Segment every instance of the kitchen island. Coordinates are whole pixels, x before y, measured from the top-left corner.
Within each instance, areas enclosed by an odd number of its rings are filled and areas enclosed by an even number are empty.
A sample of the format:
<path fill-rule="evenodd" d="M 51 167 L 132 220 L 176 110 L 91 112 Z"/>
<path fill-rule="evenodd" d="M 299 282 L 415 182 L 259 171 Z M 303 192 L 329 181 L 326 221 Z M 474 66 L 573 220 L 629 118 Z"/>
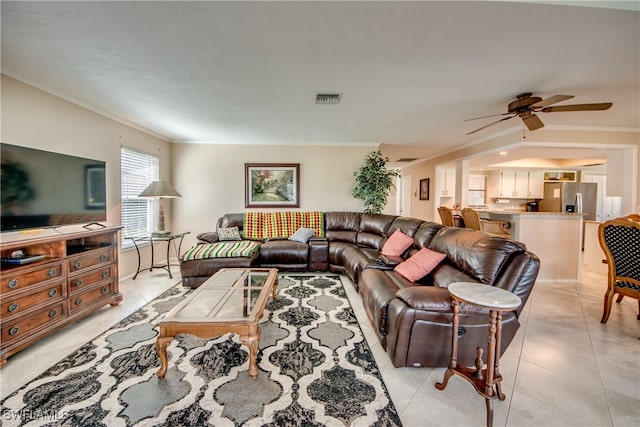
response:
<path fill-rule="evenodd" d="M 524 243 L 528 249 L 540 258 L 540 269 L 537 280 L 560 280 L 575 281 L 580 280 L 580 269 L 582 256 L 583 213 L 535 212 L 488 210 L 482 210 L 478 212 L 481 218 L 495 220 L 505 220 L 510 222 L 511 226 L 510 232 L 513 239 Z"/>

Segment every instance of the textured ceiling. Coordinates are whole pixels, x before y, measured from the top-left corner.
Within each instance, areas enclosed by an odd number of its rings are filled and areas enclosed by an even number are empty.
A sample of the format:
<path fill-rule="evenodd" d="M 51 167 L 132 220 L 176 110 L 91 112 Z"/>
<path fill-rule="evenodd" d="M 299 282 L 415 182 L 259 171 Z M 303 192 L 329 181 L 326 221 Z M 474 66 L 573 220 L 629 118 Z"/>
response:
<path fill-rule="evenodd" d="M 464 122 L 467 118 L 506 112 L 506 105 L 519 93 L 529 91 L 544 98 L 558 93 L 576 96 L 563 104 L 611 101 L 610 111 L 539 114 L 546 125 L 618 128 L 640 128 L 640 15 L 637 1 L 610 3 L 630 10 L 537 3 L 485 2 L 2 2 L 2 73 L 133 124 L 175 142 L 190 141 L 233 144 L 389 144 L 414 157 L 434 156 L 522 124 L 517 117 L 471 136 L 465 133 L 492 120 Z M 340 105 L 314 105 L 317 92 L 342 93 Z"/>

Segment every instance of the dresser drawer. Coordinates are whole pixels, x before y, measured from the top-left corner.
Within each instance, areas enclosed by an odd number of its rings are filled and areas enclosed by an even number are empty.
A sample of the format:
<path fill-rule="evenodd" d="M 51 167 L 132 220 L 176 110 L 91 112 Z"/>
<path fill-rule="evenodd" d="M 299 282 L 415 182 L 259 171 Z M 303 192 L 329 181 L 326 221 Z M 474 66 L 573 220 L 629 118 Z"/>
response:
<path fill-rule="evenodd" d="M 62 301 L 57 304 L 38 310 L 27 316 L 23 316 L 15 321 L 6 322 L 1 329 L 1 335 L 3 346 L 11 342 L 22 338 L 31 334 L 31 333 L 44 328 L 49 325 L 59 321 L 66 317 L 65 301 Z"/>
<path fill-rule="evenodd" d="M 32 271 L 26 272 L 22 269 L 18 270 L 13 269 L 10 271 L 0 274 L 1 280 L 0 291 L 3 295 L 20 290 L 22 290 L 35 284 L 62 277 L 64 272 L 62 263 L 48 264 Z"/>
<path fill-rule="evenodd" d="M 108 282 L 94 287 L 82 293 L 75 294 L 69 298 L 69 313 L 72 314 L 89 306 L 101 299 L 108 297 L 114 293 L 114 282 Z"/>
<path fill-rule="evenodd" d="M 20 315 L 24 312 L 32 308 L 40 305 L 54 302 L 66 298 L 66 287 L 64 282 L 54 283 L 47 286 L 40 287 L 36 290 L 32 292 L 18 294 L 14 297 L 2 298 L 0 306 L 0 313 L 3 323 L 16 316 Z"/>
<path fill-rule="evenodd" d="M 113 277 L 113 265 L 106 265 L 108 266 L 101 267 L 84 274 L 77 275 L 68 280 L 69 285 L 68 290 L 70 295 L 82 292 L 96 283 Z"/>
<path fill-rule="evenodd" d="M 108 249 L 91 251 L 91 253 L 81 256 L 75 257 L 68 259 L 68 270 L 70 273 L 79 272 L 85 269 L 101 264 L 113 262 L 113 248 L 106 248 Z"/>

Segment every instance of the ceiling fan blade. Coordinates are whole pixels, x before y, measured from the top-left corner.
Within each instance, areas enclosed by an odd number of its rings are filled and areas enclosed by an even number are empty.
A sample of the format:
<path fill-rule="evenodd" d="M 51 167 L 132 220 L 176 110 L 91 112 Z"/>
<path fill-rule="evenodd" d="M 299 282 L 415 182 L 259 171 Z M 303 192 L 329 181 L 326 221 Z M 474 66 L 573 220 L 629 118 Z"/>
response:
<path fill-rule="evenodd" d="M 533 108 L 539 108 L 544 107 L 566 100 L 573 98 L 575 97 L 571 95 L 555 95 L 548 98 L 542 100 L 536 103 L 531 106 Z"/>
<path fill-rule="evenodd" d="M 580 104 L 549 107 L 542 108 L 540 111 L 547 113 L 548 112 L 556 112 L 579 111 L 584 111 L 605 110 L 609 109 L 612 105 L 612 103 L 607 103 Z"/>
<path fill-rule="evenodd" d="M 475 133 L 493 125 L 498 123 L 509 119 L 515 117 L 515 115 L 511 115 L 513 116 L 506 117 L 496 121 L 490 123 L 486 125 L 469 132 L 465 134 L 468 135 Z"/>
<path fill-rule="evenodd" d="M 532 131 L 544 127 L 544 125 L 542 121 L 534 114 L 531 114 L 526 117 L 521 118 L 525 124 L 530 131 Z"/>
<path fill-rule="evenodd" d="M 465 122 L 474 120 L 488 118 L 492 117 L 503 116 L 513 114 L 508 112 L 506 113 L 496 114 L 484 116 L 476 117 L 464 120 Z"/>

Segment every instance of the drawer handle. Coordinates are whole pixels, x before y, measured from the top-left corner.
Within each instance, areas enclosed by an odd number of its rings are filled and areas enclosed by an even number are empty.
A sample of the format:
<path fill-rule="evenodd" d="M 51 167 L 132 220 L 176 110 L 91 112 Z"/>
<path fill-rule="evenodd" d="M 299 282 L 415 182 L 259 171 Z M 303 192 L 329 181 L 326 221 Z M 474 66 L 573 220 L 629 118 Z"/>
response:
<path fill-rule="evenodd" d="M 18 310 L 19 306 L 17 303 L 13 303 L 8 307 L 8 311 L 12 313 Z"/>
<path fill-rule="evenodd" d="M 56 270 L 52 268 L 48 272 L 48 276 L 51 277 L 55 277 L 57 274 Z"/>
<path fill-rule="evenodd" d="M 17 279 L 13 279 L 8 282 L 8 287 L 12 289 L 15 289 L 18 285 L 18 281 Z"/>
<path fill-rule="evenodd" d="M 57 310 L 51 310 L 49 313 L 49 317 L 52 318 L 56 317 L 57 313 Z"/>
<path fill-rule="evenodd" d="M 81 287 L 83 285 L 83 281 L 81 280 L 77 280 L 75 283 L 75 284 L 77 287 Z"/>
<path fill-rule="evenodd" d="M 9 335 L 14 336 L 18 334 L 20 329 L 18 328 L 20 327 L 12 327 L 9 331 Z"/>
<path fill-rule="evenodd" d="M 81 263 L 80 261 L 77 261 L 74 265 L 75 268 L 78 269 L 80 268 L 82 264 Z"/>
<path fill-rule="evenodd" d="M 106 278 L 108 276 L 108 272 L 107 271 L 103 271 L 101 274 L 102 278 Z"/>
<path fill-rule="evenodd" d="M 83 300 L 81 298 L 77 298 L 79 299 L 76 299 L 75 304 L 78 306 L 82 304 Z"/>
<path fill-rule="evenodd" d="M 55 297 L 53 296 L 57 295 L 57 290 L 55 289 L 51 289 L 48 294 L 50 298 L 51 297 Z"/>
<path fill-rule="evenodd" d="M 108 292 L 108 288 L 106 287 L 102 287 L 101 289 L 101 293 L 104 294 L 106 294 Z"/>
<path fill-rule="evenodd" d="M 103 255 L 100 255 L 100 261 L 104 261 L 103 262 L 107 260 L 108 258 L 109 257 L 105 254 L 101 254 Z"/>

